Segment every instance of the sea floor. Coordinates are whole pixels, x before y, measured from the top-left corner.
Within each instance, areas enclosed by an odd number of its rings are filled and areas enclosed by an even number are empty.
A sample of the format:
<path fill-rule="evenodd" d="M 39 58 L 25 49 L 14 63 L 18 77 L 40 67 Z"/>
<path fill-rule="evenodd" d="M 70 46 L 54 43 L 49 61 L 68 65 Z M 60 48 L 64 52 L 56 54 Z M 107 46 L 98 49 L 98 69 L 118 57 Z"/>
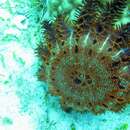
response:
<path fill-rule="evenodd" d="M 60 106 L 58 97 L 52 97 L 48 92 L 47 85 L 43 82 L 38 81 L 37 78 L 36 73 L 39 66 L 39 61 L 35 53 L 35 49 L 42 38 L 41 31 L 41 26 L 39 21 L 45 18 L 47 18 L 56 7 L 60 10 L 64 8 L 64 4 L 67 0 L 57 2 L 57 3 L 53 0 L 24 0 L 0 0 L 0 130 L 130 130 L 130 106 L 126 107 L 123 112 L 117 113 L 109 112 L 99 115 L 94 115 L 91 113 L 85 113 L 83 114 L 74 112 L 66 113 L 62 110 Z M 74 2 L 76 7 L 82 1 L 78 1 L 78 0 Z M 69 6 L 70 10 L 73 8 L 71 4 L 67 6 Z M 54 18 L 51 15 L 49 19 Z M 53 11 L 54 15 L 57 12 Z M 48 5 L 52 5 L 51 7 Z"/>

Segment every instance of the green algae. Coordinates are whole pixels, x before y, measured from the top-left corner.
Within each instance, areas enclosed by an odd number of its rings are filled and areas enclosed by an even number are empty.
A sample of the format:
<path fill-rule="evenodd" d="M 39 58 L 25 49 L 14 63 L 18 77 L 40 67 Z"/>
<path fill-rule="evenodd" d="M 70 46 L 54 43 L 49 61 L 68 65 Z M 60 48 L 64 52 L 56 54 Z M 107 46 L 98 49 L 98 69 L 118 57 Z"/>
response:
<path fill-rule="evenodd" d="M 128 130 L 128 125 L 129 124 L 125 123 L 123 124 L 118 128 L 114 129 L 117 130 Z"/>
<path fill-rule="evenodd" d="M 12 119 L 11 119 L 8 117 L 4 117 L 2 122 L 3 122 L 4 125 L 12 125 L 13 123 Z"/>
<path fill-rule="evenodd" d="M 72 123 L 70 127 L 71 127 L 71 130 L 76 130 L 75 125 Z"/>

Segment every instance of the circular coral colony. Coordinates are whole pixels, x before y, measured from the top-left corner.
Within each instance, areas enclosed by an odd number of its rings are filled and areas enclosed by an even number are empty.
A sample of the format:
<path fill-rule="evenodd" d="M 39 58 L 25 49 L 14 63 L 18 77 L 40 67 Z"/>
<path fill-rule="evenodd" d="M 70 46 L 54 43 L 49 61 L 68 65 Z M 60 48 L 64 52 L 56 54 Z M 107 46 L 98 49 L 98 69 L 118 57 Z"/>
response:
<path fill-rule="evenodd" d="M 125 24 L 127 25 L 122 25 L 118 28 L 114 28 L 114 23 L 121 18 L 123 11 L 127 5 L 127 0 L 114 0 L 104 5 L 98 0 L 85 0 L 82 7 L 76 11 L 76 20 L 72 21 L 71 24 L 65 19 L 67 14 L 58 15 L 55 21 L 51 23 L 47 21 L 43 21 L 43 27 L 45 30 L 45 42 L 41 44 L 37 47 L 37 53 L 40 58 L 42 62 L 41 68 L 39 69 L 38 74 L 39 79 L 46 81 L 49 87 L 49 90 L 52 95 L 59 96 L 63 110 L 67 111 L 67 110 L 71 109 L 82 112 L 85 111 L 89 111 L 95 113 L 95 114 L 102 113 L 107 110 L 110 110 L 116 112 L 121 111 L 123 107 L 130 103 L 130 38 L 130 23 Z"/>

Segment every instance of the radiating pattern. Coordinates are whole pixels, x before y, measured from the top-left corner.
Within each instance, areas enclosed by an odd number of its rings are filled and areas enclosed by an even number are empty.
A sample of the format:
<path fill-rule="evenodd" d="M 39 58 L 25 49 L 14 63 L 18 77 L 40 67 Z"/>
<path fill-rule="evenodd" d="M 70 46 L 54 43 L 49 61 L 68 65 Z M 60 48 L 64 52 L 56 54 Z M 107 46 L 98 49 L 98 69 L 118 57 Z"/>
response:
<path fill-rule="evenodd" d="M 41 60 L 42 64 L 38 72 L 39 79 L 44 81 L 48 84 L 50 93 L 56 96 L 60 96 L 61 104 L 63 110 L 68 111 L 72 109 L 80 112 L 89 111 L 98 114 L 103 112 L 109 110 L 116 112 L 121 111 L 123 107 L 130 103 L 130 23 L 115 28 L 115 23 L 122 17 L 123 11 L 127 5 L 127 0 L 114 0 L 110 2 L 105 5 L 100 2 L 100 0 L 84 0 L 83 5 L 77 9 L 75 16 L 76 20 L 70 22 L 66 17 L 67 15 L 66 13 L 57 16 L 56 20 L 54 22 L 44 21 L 43 23 L 43 27 L 45 30 L 45 38 L 46 40 L 37 47 L 36 52 L 38 56 Z"/>

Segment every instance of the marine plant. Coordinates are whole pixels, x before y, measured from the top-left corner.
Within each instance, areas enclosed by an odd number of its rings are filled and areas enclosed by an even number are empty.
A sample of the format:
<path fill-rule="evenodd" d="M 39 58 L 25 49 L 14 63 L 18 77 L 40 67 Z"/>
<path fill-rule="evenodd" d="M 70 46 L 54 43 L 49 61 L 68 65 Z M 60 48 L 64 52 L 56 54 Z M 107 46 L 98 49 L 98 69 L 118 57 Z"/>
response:
<path fill-rule="evenodd" d="M 42 63 L 38 72 L 38 76 L 39 80 L 45 81 L 48 85 L 49 91 L 52 95 L 60 97 L 61 106 L 63 110 L 68 111 L 72 109 L 80 112 L 89 111 L 96 114 L 102 113 L 108 110 L 112 111 L 117 112 L 121 111 L 126 105 L 130 103 L 130 22 L 124 25 L 119 26 L 115 28 L 115 23 L 122 17 L 123 11 L 127 5 L 127 0 L 114 0 L 105 4 L 104 4 L 99 0 L 84 0 L 83 5 L 78 8 L 75 14 L 76 19 L 70 22 L 66 17 L 67 15 L 65 11 L 64 14 L 59 14 L 54 22 L 44 21 L 42 24 L 45 31 L 45 41 L 43 42 L 37 47 L 36 52 Z"/>
<path fill-rule="evenodd" d="M 116 128 L 115 130 L 128 130 L 128 125 L 129 124 L 125 123 L 121 125 L 120 128 Z"/>

